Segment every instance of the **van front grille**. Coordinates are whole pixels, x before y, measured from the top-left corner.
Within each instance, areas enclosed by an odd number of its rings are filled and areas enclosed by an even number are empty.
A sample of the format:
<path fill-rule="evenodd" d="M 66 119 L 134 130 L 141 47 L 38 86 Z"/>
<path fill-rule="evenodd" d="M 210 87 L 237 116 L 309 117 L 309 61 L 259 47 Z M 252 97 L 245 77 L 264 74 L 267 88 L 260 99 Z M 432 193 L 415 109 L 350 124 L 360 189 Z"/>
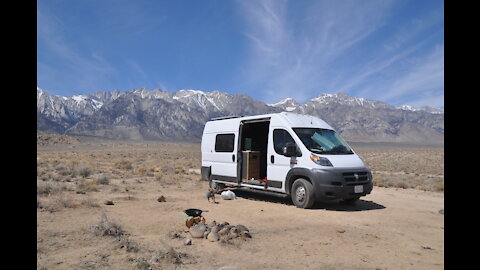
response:
<path fill-rule="evenodd" d="M 342 174 L 344 178 L 345 182 L 349 183 L 354 182 L 364 182 L 368 181 L 368 173 L 366 172 L 347 172 L 349 173 L 344 173 Z"/>

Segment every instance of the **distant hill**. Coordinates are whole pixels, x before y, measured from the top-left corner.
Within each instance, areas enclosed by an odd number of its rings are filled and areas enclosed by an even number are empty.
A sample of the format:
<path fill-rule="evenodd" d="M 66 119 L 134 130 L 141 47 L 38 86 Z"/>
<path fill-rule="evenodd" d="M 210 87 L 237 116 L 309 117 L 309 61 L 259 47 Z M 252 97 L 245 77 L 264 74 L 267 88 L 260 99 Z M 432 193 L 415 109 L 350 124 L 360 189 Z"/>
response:
<path fill-rule="evenodd" d="M 52 133 L 45 132 L 37 130 L 37 146 L 55 145 L 60 144 L 75 144 L 80 143 L 80 140 L 76 138 L 71 136 Z"/>

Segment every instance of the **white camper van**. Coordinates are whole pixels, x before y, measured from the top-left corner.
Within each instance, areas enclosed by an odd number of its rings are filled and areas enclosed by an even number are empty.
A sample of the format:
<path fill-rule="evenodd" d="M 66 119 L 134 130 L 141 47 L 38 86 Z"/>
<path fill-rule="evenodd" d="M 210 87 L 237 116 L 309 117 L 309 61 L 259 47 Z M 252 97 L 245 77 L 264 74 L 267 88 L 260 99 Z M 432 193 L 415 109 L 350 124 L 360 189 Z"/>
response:
<path fill-rule="evenodd" d="M 217 118 L 207 122 L 204 129 L 201 143 L 202 161 L 201 173 L 202 178 L 210 182 L 210 187 L 218 190 L 227 186 L 234 186 L 265 190 L 289 195 L 296 206 L 302 208 L 310 208 L 316 200 L 340 199 L 347 202 L 354 202 L 362 196 L 369 194 L 373 188 L 371 171 L 367 168 L 362 160 L 331 126 L 317 117 L 286 112 L 244 117 L 231 117 Z"/>

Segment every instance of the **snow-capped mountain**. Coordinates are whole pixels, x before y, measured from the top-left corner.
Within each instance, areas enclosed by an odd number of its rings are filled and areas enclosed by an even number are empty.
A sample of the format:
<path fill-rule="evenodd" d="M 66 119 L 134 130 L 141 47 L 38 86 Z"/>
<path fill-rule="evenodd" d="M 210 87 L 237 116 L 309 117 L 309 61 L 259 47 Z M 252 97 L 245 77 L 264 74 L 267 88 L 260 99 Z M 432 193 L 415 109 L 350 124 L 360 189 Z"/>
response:
<path fill-rule="evenodd" d="M 214 117 L 233 115 L 254 115 L 287 111 L 318 116 L 326 121 L 351 141 L 434 141 L 443 142 L 444 122 L 443 114 L 438 111 L 419 108 L 395 107 L 382 102 L 355 97 L 342 93 L 330 94 L 321 94 L 301 104 L 289 97 L 275 104 L 267 104 L 245 95 L 233 95 L 218 91 L 207 92 L 198 90 L 185 89 L 174 92 L 163 91 L 159 88 L 151 91 L 144 88 L 123 92 L 117 90 L 100 92 L 89 95 L 77 95 L 66 97 L 51 95 L 37 87 L 37 129 L 73 135 L 95 136 L 118 139 L 167 139 L 200 140 L 205 122 Z"/>
<path fill-rule="evenodd" d="M 423 111 L 435 114 L 444 114 L 444 109 L 442 108 L 435 108 L 427 106 L 419 107 L 415 107 L 408 105 L 397 106 L 398 109 L 412 111 Z"/>
<path fill-rule="evenodd" d="M 286 111 L 291 112 L 296 110 L 300 105 L 298 102 L 291 98 L 287 98 L 275 104 L 269 104 L 269 106 L 280 108 Z"/>

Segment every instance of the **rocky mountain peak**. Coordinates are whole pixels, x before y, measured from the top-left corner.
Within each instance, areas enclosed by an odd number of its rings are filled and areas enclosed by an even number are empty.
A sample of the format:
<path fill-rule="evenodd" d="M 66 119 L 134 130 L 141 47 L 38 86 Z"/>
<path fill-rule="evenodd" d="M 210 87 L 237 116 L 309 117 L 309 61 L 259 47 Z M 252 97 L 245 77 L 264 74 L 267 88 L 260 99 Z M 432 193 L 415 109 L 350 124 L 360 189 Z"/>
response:
<path fill-rule="evenodd" d="M 75 135 L 97 136 L 116 139 L 177 139 L 200 140 L 205 122 L 215 117 L 231 115 L 256 115 L 286 111 L 317 116 L 324 120 L 342 134 L 347 140 L 360 141 L 388 141 L 423 140 L 427 142 L 437 141 L 443 143 L 444 121 L 444 114 L 433 108 L 395 107 L 379 101 L 350 96 L 344 93 L 321 94 L 301 104 L 290 97 L 274 104 L 267 104 L 244 94 L 230 94 L 219 91 L 204 92 L 200 90 L 184 89 L 174 92 L 164 91 L 157 89 L 150 91 L 144 87 L 125 92 L 115 91 L 104 91 L 89 95 L 75 95 L 68 97 L 51 95 L 37 87 L 37 126 L 39 130 Z"/>

